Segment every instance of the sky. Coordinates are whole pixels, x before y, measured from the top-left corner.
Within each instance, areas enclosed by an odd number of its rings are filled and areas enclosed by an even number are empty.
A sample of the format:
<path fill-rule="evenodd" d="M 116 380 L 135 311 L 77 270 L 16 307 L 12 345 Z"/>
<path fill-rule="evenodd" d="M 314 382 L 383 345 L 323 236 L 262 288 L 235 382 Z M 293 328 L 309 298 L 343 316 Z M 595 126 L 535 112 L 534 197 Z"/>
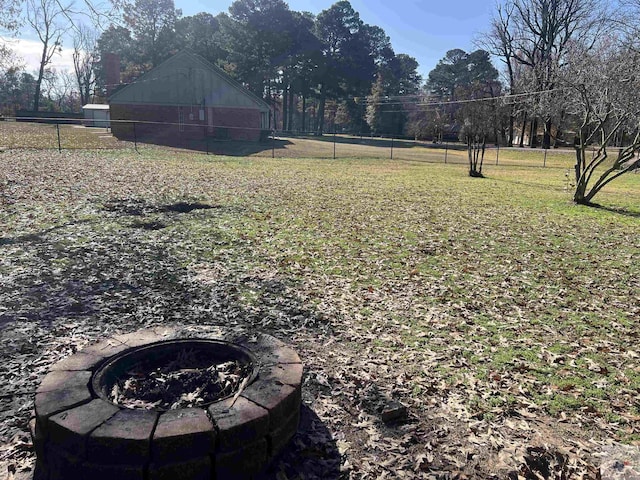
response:
<path fill-rule="evenodd" d="M 453 0 L 443 1 L 421 0 L 351 0 L 352 7 L 359 13 L 362 20 L 366 23 L 382 27 L 390 38 L 395 52 L 409 54 L 419 62 L 419 72 L 425 80 L 428 74 L 449 49 L 459 48 L 469 52 L 478 48 L 474 42 L 489 28 L 490 20 L 495 9 L 496 0 Z M 176 8 L 181 9 L 185 17 L 201 12 L 206 12 L 215 15 L 221 12 L 227 12 L 233 0 L 174 0 Z M 41 46 L 37 41 L 31 40 L 32 36 L 25 30 L 19 36 L 19 40 L 11 40 L 11 48 L 25 60 L 29 72 L 37 69 Z M 297 11 L 307 11 L 317 14 L 331 6 L 336 0 L 287 0 L 291 9 Z M 73 70 L 71 40 L 67 40 L 63 45 L 63 53 L 54 57 L 52 67 L 58 70 Z"/>

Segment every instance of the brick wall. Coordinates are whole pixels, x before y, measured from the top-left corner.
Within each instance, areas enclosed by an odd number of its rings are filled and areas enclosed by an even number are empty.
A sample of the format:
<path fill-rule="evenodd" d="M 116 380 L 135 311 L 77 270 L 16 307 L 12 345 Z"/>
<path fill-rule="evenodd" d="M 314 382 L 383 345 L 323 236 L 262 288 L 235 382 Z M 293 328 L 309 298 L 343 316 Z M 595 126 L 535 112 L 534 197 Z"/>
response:
<path fill-rule="evenodd" d="M 160 143 L 192 139 L 202 139 L 207 136 L 222 139 L 256 141 L 260 140 L 260 111 L 256 109 L 249 109 L 222 107 L 206 108 L 204 120 L 199 119 L 200 106 L 186 107 L 151 105 L 139 105 L 111 104 L 110 108 L 112 124 L 111 129 L 114 136 L 124 139 L 129 139 L 133 137 L 134 131 L 133 123 L 122 123 L 117 121 L 133 120 L 137 122 L 150 122 L 136 124 L 135 133 L 137 137 Z M 179 124 L 181 110 L 183 114 L 183 126 Z M 207 118 L 212 114 L 212 122 Z"/>
<path fill-rule="evenodd" d="M 106 53 L 102 60 L 105 74 L 106 90 L 107 96 L 111 95 L 121 83 L 121 75 L 120 71 L 121 63 L 120 58 L 117 54 L 111 53 Z"/>

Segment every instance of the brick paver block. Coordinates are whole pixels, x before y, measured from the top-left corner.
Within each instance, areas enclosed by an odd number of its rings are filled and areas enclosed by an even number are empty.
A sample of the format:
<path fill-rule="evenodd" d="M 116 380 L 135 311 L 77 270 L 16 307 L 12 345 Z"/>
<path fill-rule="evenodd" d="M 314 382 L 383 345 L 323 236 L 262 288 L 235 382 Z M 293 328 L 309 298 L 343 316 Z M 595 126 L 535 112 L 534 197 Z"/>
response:
<path fill-rule="evenodd" d="M 84 459 L 86 454 L 86 440 L 89 433 L 113 416 L 120 409 L 114 405 L 101 399 L 97 399 L 85 404 L 65 411 L 52 416 L 49 420 L 49 444 L 73 453 L 78 457 Z"/>
<path fill-rule="evenodd" d="M 215 448 L 215 431 L 214 426 L 204 410 L 200 408 L 189 408 L 185 409 L 171 410 L 160 414 L 152 441 L 152 457 L 155 462 L 166 462 L 202 456 L 211 454 Z"/>
<path fill-rule="evenodd" d="M 268 410 L 270 419 L 270 430 L 272 430 L 281 424 L 284 420 L 288 418 L 292 412 L 299 408 L 300 398 L 300 390 L 288 385 L 281 385 L 266 379 L 258 379 L 246 388 L 240 395 Z"/>
<path fill-rule="evenodd" d="M 36 391 L 38 393 L 67 389 L 77 387 L 87 387 L 93 373 L 89 371 L 73 371 L 55 370 L 57 371 L 52 371 L 45 376 Z"/>
<path fill-rule="evenodd" d="M 130 348 L 129 346 L 119 341 L 111 338 L 99 342 L 86 347 L 82 351 L 82 353 L 93 355 L 102 358 L 106 358 L 110 357 Z"/>
<path fill-rule="evenodd" d="M 68 389 L 51 391 L 49 392 L 37 393 L 35 397 L 35 409 L 38 426 L 42 422 L 43 431 L 47 431 L 47 420 L 50 416 L 63 411 L 91 401 L 92 399 L 91 393 L 85 385 L 84 387 L 73 387 Z"/>
<path fill-rule="evenodd" d="M 240 395 L 232 407 L 233 398 L 212 404 L 209 408 L 210 417 L 215 421 L 218 431 L 218 442 L 221 450 L 228 451 L 235 449 L 238 447 L 262 438 L 267 434 L 269 426 L 269 412 L 264 408 L 245 398 Z"/>
<path fill-rule="evenodd" d="M 167 337 L 160 334 L 153 330 L 143 330 L 136 332 L 125 334 L 117 335 L 113 336 L 114 339 L 127 345 L 130 347 L 135 347 L 139 346 L 153 343 L 168 339 Z"/>
<path fill-rule="evenodd" d="M 261 367 L 259 373 L 260 378 L 273 381 L 292 386 L 296 388 L 301 385 L 303 369 L 303 365 L 298 363 L 294 364 L 283 364 L 269 365 Z"/>
<path fill-rule="evenodd" d="M 37 457 L 44 458 L 45 452 L 45 445 L 46 437 L 42 429 L 38 428 L 36 418 L 31 418 L 28 425 L 30 435 L 35 452 Z"/>
<path fill-rule="evenodd" d="M 50 369 L 50 371 L 63 370 L 71 371 L 76 370 L 89 370 L 95 367 L 102 358 L 97 356 L 79 352 L 63 359 L 54 364 Z"/>
<path fill-rule="evenodd" d="M 93 431 L 87 441 L 87 457 L 90 462 L 98 462 L 104 464 L 136 464 L 143 465 L 150 455 L 150 447 L 152 434 L 159 414 L 155 411 L 136 409 L 122 409 Z"/>
<path fill-rule="evenodd" d="M 43 475 L 50 480 L 66 480 L 83 478 L 81 469 L 82 463 L 80 459 L 64 451 L 51 448 L 47 449 L 48 471 Z"/>
<path fill-rule="evenodd" d="M 181 479 L 198 480 L 210 480 L 212 477 L 212 466 L 210 457 L 206 456 L 185 461 L 165 464 L 158 464 L 152 463 L 149 467 L 149 480 L 177 480 Z M 218 479 L 220 477 L 213 477 Z"/>
<path fill-rule="evenodd" d="M 268 460 L 267 443 L 267 439 L 259 439 L 258 441 L 240 448 L 231 452 L 217 453 L 215 460 L 215 464 L 216 480 L 233 480 L 250 478 L 264 469 L 267 465 Z"/>
<path fill-rule="evenodd" d="M 37 457 L 35 463 L 33 473 L 27 476 L 27 473 L 23 474 L 25 475 L 24 479 L 18 476 L 13 480 L 49 480 L 49 475 L 45 465 L 44 458 L 46 457 Z"/>
<path fill-rule="evenodd" d="M 297 432 L 300 419 L 300 411 L 298 410 L 286 420 L 283 424 L 276 428 L 268 435 L 269 445 L 269 452 L 270 458 L 272 458 L 280 453 Z"/>
<path fill-rule="evenodd" d="M 268 335 L 259 334 L 255 336 L 241 336 L 233 339 L 232 341 L 250 350 L 259 356 L 263 364 L 292 364 L 301 363 L 299 356 L 295 351 L 279 340 Z"/>
<path fill-rule="evenodd" d="M 146 480 L 145 476 L 144 465 L 119 465 L 93 464 L 89 462 L 82 464 L 82 479 L 93 480 Z"/>

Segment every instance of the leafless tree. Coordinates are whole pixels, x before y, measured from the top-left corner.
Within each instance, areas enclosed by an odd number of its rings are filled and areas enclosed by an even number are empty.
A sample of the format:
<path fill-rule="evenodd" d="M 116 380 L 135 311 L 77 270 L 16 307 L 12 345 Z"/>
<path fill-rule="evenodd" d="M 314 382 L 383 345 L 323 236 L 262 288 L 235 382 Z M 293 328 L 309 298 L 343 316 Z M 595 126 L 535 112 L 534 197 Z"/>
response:
<path fill-rule="evenodd" d="M 498 6 L 488 41 L 494 54 L 498 55 L 505 62 L 510 81 L 514 80 L 514 63 L 527 67 L 531 73 L 528 91 L 540 94 L 536 98 L 534 114 L 542 119 L 544 124 L 544 134 L 543 147 L 549 148 L 551 140 L 551 129 L 555 113 L 556 117 L 562 113 L 551 108 L 559 104 L 554 94 L 560 73 L 565 63 L 566 50 L 573 42 L 590 46 L 599 38 L 609 17 L 604 11 L 608 3 L 597 0 L 506 0 Z M 534 120 L 532 140 L 537 129 Z"/>
<path fill-rule="evenodd" d="M 21 0 L 0 0 L 0 31 L 4 30 L 11 33 L 16 32 L 20 25 L 20 19 L 19 17 Z"/>
<path fill-rule="evenodd" d="M 16 65 L 17 61 L 15 55 L 6 38 L 16 34 L 20 25 L 20 0 L 0 0 L 0 71 L 3 72 Z"/>
<path fill-rule="evenodd" d="M 16 55 L 10 47 L 8 43 L 0 44 L 0 74 L 5 72 L 12 68 L 16 69 L 20 69 L 24 67 L 24 62 L 16 56 Z"/>
<path fill-rule="evenodd" d="M 42 50 L 36 82 L 36 86 L 33 104 L 33 110 L 38 112 L 40 100 L 42 84 L 47 66 L 50 65 L 55 54 L 61 52 L 62 38 L 69 26 L 65 21 L 69 18 L 72 4 L 63 4 L 56 0 L 26 0 L 26 20 L 29 25 L 37 35 L 42 45 Z"/>
<path fill-rule="evenodd" d="M 620 29 L 625 35 L 625 40 L 633 51 L 640 51 L 640 25 L 637 20 L 640 13 L 640 0 L 619 0 L 619 7 L 614 18 L 617 24 L 621 27 Z"/>
<path fill-rule="evenodd" d="M 512 49 L 515 47 L 514 30 L 514 23 L 512 19 L 514 7 L 513 3 L 508 2 L 503 5 L 498 4 L 494 17 L 492 18 L 489 31 L 484 35 L 476 43 L 501 61 L 504 65 L 504 71 L 508 88 L 508 94 L 513 95 L 517 93 L 517 72 L 515 62 L 515 53 Z M 507 146 L 513 146 L 516 112 L 516 106 L 515 102 L 509 101 L 507 105 L 509 109 L 509 122 L 507 134 Z"/>
<path fill-rule="evenodd" d="M 495 133 L 495 126 L 498 120 L 497 116 L 496 97 L 499 93 L 499 87 L 497 82 L 487 84 L 477 82 L 459 91 L 468 100 L 460 106 L 456 115 L 461 125 L 460 137 L 467 145 L 469 168 L 469 175 L 472 177 L 483 178 L 482 170 L 484 162 L 487 140 L 490 135 Z"/>
<path fill-rule="evenodd" d="M 49 106 L 53 108 L 57 111 L 77 111 L 79 107 L 78 103 L 79 99 L 77 93 L 77 86 L 73 73 L 66 71 L 59 71 L 55 69 L 47 69 L 43 78 L 42 91 L 42 95 L 47 99 Z"/>
<path fill-rule="evenodd" d="M 581 204 L 591 204 L 594 196 L 613 180 L 628 172 L 640 168 L 640 100 L 636 94 L 640 89 L 640 53 L 627 44 L 621 45 L 609 39 L 601 42 L 596 50 L 589 51 L 579 46 L 574 47 L 563 80 L 569 102 L 570 113 L 580 119 L 575 145 L 576 153 L 574 202 Z M 616 137 L 623 140 L 621 147 L 611 156 L 609 151 L 614 148 Z M 586 150 L 593 143 L 598 149 L 591 153 Z"/>
<path fill-rule="evenodd" d="M 80 95 L 81 103 L 84 105 L 90 102 L 96 81 L 95 72 L 95 68 L 99 60 L 97 49 L 97 33 L 92 29 L 83 25 L 79 25 L 76 30 L 73 40 L 73 59 L 75 76 Z"/>

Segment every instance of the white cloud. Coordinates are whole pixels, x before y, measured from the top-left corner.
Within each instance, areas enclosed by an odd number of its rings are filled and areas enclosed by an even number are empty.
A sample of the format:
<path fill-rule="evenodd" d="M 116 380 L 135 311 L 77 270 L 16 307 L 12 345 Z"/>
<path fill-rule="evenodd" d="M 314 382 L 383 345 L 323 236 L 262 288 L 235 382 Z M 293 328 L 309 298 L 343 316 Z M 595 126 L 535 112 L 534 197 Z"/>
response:
<path fill-rule="evenodd" d="M 35 72 L 39 69 L 42 52 L 42 43 L 33 40 L 23 39 L 13 39 L 7 42 L 9 46 L 19 58 L 23 60 L 25 64 L 27 72 L 31 73 Z M 73 49 L 63 47 L 61 52 L 54 54 L 52 61 L 48 68 L 52 68 L 59 72 L 66 71 L 73 71 Z"/>

